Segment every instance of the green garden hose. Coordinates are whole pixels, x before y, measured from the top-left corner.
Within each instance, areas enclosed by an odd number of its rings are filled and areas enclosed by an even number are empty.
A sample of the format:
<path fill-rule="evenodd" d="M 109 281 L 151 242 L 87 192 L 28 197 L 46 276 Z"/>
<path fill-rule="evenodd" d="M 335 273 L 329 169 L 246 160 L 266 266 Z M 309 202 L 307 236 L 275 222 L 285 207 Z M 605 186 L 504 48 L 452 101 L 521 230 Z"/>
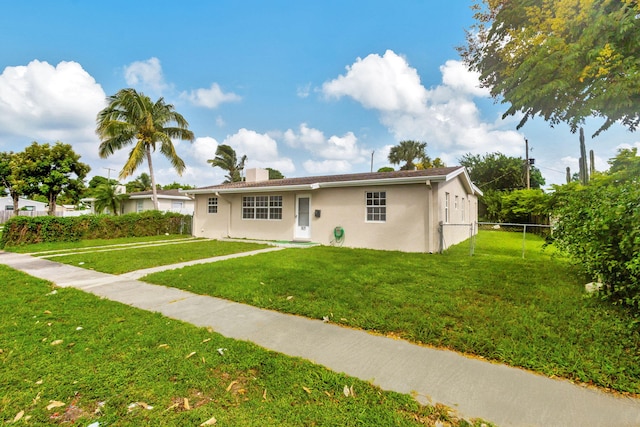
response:
<path fill-rule="evenodd" d="M 333 243 L 338 245 L 342 245 L 344 241 L 345 237 L 345 233 L 344 228 L 340 227 L 342 226 L 338 226 L 334 228 L 333 233 L 334 238 Z"/>

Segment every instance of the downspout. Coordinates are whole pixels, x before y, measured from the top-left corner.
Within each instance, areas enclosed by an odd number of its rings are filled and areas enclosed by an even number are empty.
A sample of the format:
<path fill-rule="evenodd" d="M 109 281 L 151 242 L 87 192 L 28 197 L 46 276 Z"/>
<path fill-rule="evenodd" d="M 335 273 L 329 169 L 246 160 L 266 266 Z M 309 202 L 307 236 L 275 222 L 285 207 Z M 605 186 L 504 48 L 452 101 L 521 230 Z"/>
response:
<path fill-rule="evenodd" d="M 427 180 L 425 184 L 427 189 L 426 200 L 426 207 L 424 215 L 424 249 L 426 253 L 433 253 L 432 242 L 433 238 L 432 233 L 432 204 L 433 200 L 432 195 L 432 188 L 431 181 Z"/>

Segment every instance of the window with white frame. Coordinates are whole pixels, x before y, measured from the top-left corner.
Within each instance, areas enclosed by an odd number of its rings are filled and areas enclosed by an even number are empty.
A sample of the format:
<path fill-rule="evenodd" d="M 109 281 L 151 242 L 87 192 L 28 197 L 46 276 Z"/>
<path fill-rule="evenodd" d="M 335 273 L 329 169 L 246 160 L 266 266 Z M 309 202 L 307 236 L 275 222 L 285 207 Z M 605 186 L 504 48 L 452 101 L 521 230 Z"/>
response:
<path fill-rule="evenodd" d="M 445 211 L 445 215 L 444 221 L 445 223 L 449 223 L 449 219 L 450 211 L 449 213 L 450 203 L 450 193 L 446 192 L 445 193 L 445 203 L 444 207 Z"/>
<path fill-rule="evenodd" d="M 184 205 L 182 201 L 173 201 L 172 204 L 172 210 L 174 211 L 178 211 L 182 210 Z"/>
<path fill-rule="evenodd" d="M 136 212 L 138 213 L 143 212 L 144 208 L 144 201 L 142 200 L 138 200 L 136 203 Z"/>
<path fill-rule="evenodd" d="M 273 220 L 282 220 L 282 196 L 277 196 L 243 196 L 242 203 L 242 218 L 245 219 Z"/>
<path fill-rule="evenodd" d="M 386 222 L 386 191 L 380 191 L 378 192 L 365 192 L 366 204 L 366 222 Z"/>
<path fill-rule="evenodd" d="M 208 208 L 207 212 L 211 214 L 219 212 L 218 211 L 218 198 L 216 197 L 209 197 L 208 200 L 208 205 L 207 203 Z"/>

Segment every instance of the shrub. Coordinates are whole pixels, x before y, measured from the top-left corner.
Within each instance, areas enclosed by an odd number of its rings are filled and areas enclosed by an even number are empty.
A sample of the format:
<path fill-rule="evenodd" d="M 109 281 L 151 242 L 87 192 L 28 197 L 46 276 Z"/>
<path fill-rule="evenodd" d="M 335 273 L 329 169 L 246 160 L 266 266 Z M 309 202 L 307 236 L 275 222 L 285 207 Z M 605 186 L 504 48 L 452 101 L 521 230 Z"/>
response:
<path fill-rule="evenodd" d="M 167 233 L 172 234 L 191 234 L 191 216 L 172 213 L 164 213 L 157 211 L 149 211 L 141 213 L 132 213 L 119 216 L 99 215 L 88 215 L 76 217 L 56 217 L 52 216 L 32 217 L 17 216 L 12 218 L 5 224 L 0 243 L 0 247 L 46 242 L 67 241 L 76 241 L 84 239 L 104 239 L 124 237 L 149 236 Z"/>
<path fill-rule="evenodd" d="M 640 187 L 637 183 L 629 182 L 613 185 L 603 182 L 595 182 L 585 187 L 574 185 L 559 187 L 554 197 L 555 201 L 554 212 L 557 222 L 554 231 L 555 243 L 575 261 L 592 280 L 599 280 L 605 285 L 603 289 L 605 298 L 633 307 L 636 314 L 640 314 L 640 226 Z"/>

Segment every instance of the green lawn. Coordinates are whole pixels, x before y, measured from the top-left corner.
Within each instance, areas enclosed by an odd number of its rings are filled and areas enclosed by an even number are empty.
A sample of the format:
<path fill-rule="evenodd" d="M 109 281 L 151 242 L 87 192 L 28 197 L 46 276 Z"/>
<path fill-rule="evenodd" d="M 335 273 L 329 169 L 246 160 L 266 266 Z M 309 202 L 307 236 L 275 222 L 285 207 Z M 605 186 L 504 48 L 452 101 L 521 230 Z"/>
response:
<path fill-rule="evenodd" d="M 2 289 L 0 325 L 0 422 L 21 425 L 88 425 L 97 421 L 103 426 L 197 426 L 214 417 L 220 426 L 411 426 L 453 421 L 453 425 L 468 425 L 463 421 L 451 420 L 447 408 L 421 407 L 410 396 L 383 391 L 365 382 L 332 372 L 306 361 L 267 351 L 249 343 L 231 340 L 210 331 L 90 295 L 70 288 L 56 289 L 45 281 L 33 278 L 4 266 L 0 266 Z M 355 395 L 347 397 L 343 392 L 345 386 L 352 387 Z"/>
<path fill-rule="evenodd" d="M 527 236 L 526 259 L 522 259 L 522 234 L 483 230 L 477 238 L 475 255 L 470 258 L 468 242 L 455 246 L 442 255 L 417 254 L 329 247 L 294 249 L 231 260 L 219 264 L 201 265 L 150 275 L 143 279 L 149 282 L 186 289 L 196 293 L 217 296 L 257 306 L 319 319 L 328 316 L 332 322 L 383 333 L 434 346 L 448 348 L 540 372 L 546 375 L 562 377 L 624 392 L 640 393 L 640 331 L 629 326 L 633 318 L 625 311 L 602 302 L 597 298 L 586 298 L 583 289 L 584 282 L 566 261 L 549 249 L 542 251 L 543 241 L 535 236 Z"/>
<path fill-rule="evenodd" d="M 141 269 L 193 260 L 251 251 L 270 247 L 269 245 L 243 242 L 225 242 L 213 240 L 194 240 L 158 246 L 123 248 L 110 248 L 115 250 L 104 251 L 98 250 L 87 253 L 50 257 L 51 260 L 107 273 L 120 274 Z"/>
<path fill-rule="evenodd" d="M 70 250 L 79 250 L 84 248 L 105 247 L 109 246 L 133 244 L 136 243 L 147 243 L 167 240 L 190 239 L 193 237 L 186 235 L 157 235 L 155 236 L 133 237 L 110 239 L 95 239 L 66 242 L 50 242 L 13 246 L 8 246 L 3 249 L 6 251 L 20 253 L 57 252 L 62 252 Z"/>

